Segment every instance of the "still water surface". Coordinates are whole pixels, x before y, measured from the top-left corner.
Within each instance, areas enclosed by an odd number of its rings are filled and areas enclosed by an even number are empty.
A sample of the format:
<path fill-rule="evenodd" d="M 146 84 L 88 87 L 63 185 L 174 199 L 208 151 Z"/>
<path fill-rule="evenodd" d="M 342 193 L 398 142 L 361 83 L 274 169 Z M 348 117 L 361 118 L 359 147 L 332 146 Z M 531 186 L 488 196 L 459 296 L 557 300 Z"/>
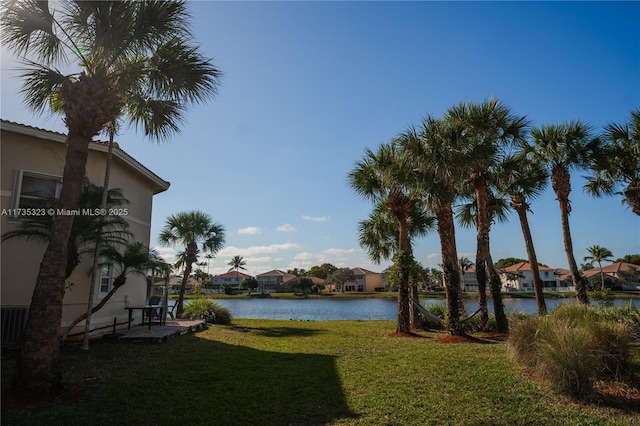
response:
<path fill-rule="evenodd" d="M 240 300 L 228 299 L 217 299 L 215 302 L 228 308 L 231 312 L 234 318 L 250 318 L 321 321 L 326 320 L 395 320 L 397 313 L 397 301 L 392 299 L 277 299 L 244 299 Z M 504 302 L 506 311 L 522 311 L 532 314 L 537 313 L 537 307 L 535 299 L 516 299 L 506 298 Z M 551 310 L 561 303 L 574 303 L 576 299 L 570 298 L 564 299 L 546 299 L 547 308 Z M 467 311 L 471 313 L 477 311 L 478 305 L 476 299 L 467 299 L 465 303 Z M 444 303 L 444 299 L 421 299 L 421 303 L 426 306 L 436 303 Z M 630 299 L 616 299 L 615 305 L 625 305 L 630 303 Z M 633 300 L 634 306 L 640 306 L 640 300 Z M 489 299 L 489 312 L 493 311 L 492 303 Z"/>

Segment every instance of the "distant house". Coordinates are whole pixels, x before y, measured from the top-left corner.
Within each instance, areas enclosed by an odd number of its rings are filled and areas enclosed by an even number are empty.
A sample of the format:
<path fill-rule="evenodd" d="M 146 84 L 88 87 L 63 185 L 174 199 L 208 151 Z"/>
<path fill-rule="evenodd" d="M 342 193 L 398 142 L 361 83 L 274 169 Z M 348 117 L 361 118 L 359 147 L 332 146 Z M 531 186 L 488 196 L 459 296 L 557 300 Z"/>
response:
<path fill-rule="evenodd" d="M 296 275 L 291 274 L 278 270 L 273 270 L 256 276 L 258 283 L 258 290 L 263 293 L 280 292 L 284 292 L 288 290 L 286 284 L 290 281 L 296 278 Z"/>
<path fill-rule="evenodd" d="M 42 208 L 48 199 L 59 196 L 66 153 L 66 135 L 4 120 L 0 120 L 2 150 L 0 171 L 1 199 L 2 216 L 0 225 L 3 233 L 15 229 L 21 221 L 20 215 L 12 213 L 24 208 Z M 37 241 L 11 240 L 2 243 L 1 258 L 2 345 L 16 344 L 19 338 L 30 303 L 46 245 Z M 149 246 L 153 196 L 169 189 L 169 184 L 115 145 L 111 169 L 110 188 L 121 188 L 124 198 L 130 202 L 122 216 L 128 223 L 133 240 Z M 107 326 L 110 330 L 114 323 L 125 328 L 128 316 L 125 305 L 144 305 L 147 295 L 147 285 L 144 277 L 130 275 L 126 285 L 117 292 L 102 309 L 92 316 L 92 328 L 98 333 Z M 69 288 L 64 295 L 62 316 L 60 324 L 61 330 L 86 311 L 90 280 L 86 272 L 94 260 L 87 254 L 68 280 Z M 86 177 L 96 185 L 103 185 L 107 145 L 103 142 L 90 142 L 86 170 Z M 93 299 L 94 305 L 100 302 L 112 288 L 115 271 L 111 265 L 103 264 L 97 278 Z M 84 331 L 83 321 L 71 333 Z"/>
<path fill-rule="evenodd" d="M 214 276 L 211 288 L 214 292 L 223 292 L 223 285 L 227 285 L 232 287 L 239 288 L 245 278 L 252 278 L 252 276 L 238 271 L 233 271 Z"/>
<path fill-rule="evenodd" d="M 636 265 L 622 262 L 617 262 L 612 264 L 602 267 L 602 273 L 612 278 L 624 281 L 626 282 L 622 284 L 623 289 L 629 289 L 627 290 L 635 289 L 640 283 L 640 265 Z M 600 268 L 596 267 L 582 272 L 583 276 L 587 279 L 600 274 Z"/>
<path fill-rule="evenodd" d="M 169 289 L 169 294 L 178 294 L 180 290 L 180 285 L 181 287 L 183 276 L 171 276 L 168 283 Z M 185 294 L 192 294 L 196 289 L 202 285 L 201 280 L 197 279 L 193 277 L 189 277 L 185 286 Z"/>
<path fill-rule="evenodd" d="M 476 267 L 474 263 L 466 269 L 462 275 L 461 280 L 461 286 L 463 286 L 465 292 L 468 291 L 478 291 L 478 284 L 476 274 Z"/>
<path fill-rule="evenodd" d="M 354 280 L 344 284 L 344 292 L 373 292 L 388 288 L 388 284 L 383 278 L 382 274 L 358 267 L 351 269 L 354 274 Z M 339 285 L 333 284 L 327 284 L 325 290 L 331 292 L 341 292 L 342 290 Z"/>
<path fill-rule="evenodd" d="M 499 271 L 502 284 L 502 288 L 504 292 L 525 291 L 534 291 L 533 280 L 533 274 L 531 264 L 527 262 L 521 262 L 502 269 Z M 539 265 L 539 277 L 542 282 L 544 291 L 574 291 L 574 286 L 569 287 L 561 281 L 554 269 L 545 266 Z"/>

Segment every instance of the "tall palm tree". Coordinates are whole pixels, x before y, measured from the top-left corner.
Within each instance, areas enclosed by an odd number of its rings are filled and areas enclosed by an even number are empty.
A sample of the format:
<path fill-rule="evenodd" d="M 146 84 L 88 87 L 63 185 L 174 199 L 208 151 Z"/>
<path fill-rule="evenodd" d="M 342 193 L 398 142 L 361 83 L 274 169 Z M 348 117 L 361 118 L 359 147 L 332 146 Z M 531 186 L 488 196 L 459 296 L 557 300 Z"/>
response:
<path fill-rule="evenodd" d="M 118 289 L 125 285 L 130 275 L 138 275 L 146 277 L 149 269 L 156 270 L 161 270 L 164 263 L 159 256 L 156 251 L 150 249 L 140 242 L 124 244 L 118 247 L 110 246 L 103 247 L 100 253 L 105 264 L 113 265 L 115 271 L 117 271 L 117 276 L 114 278 L 111 290 L 104 296 L 98 304 L 92 307 L 91 314 L 96 313 L 111 299 Z M 69 323 L 63 334 L 63 340 L 76 325 L 87 318 L 87 311 Z"/>
<path fill-rule="evenodd" d="M 68 244 L 64 276 L 65 280 L 69 278 L 84 256 L 92 253 L 99 240 L 102 246 L 106 244 L 112 245 L 125 244 L 130 234 L 127 223 L 122 216 L 109 215 L 105 216 L 89 215 L 78 215 L 73 223 Z M 52 226 L 54 217 L 49 215 L 43 216 L 26 216 L 21 219 L 17 229 L 3 233 L 1 242 L 17 239 L 32 240 L 48 244 L 52 237 Z M 103 190 L 85 179 L 78 200 L 78 208 L 82 210 L 93 210 L 100 207 Z M 129 202 L 123 197 L 122 192 L 118 187 L 108 190 L 107 206 L 111 208 L 125 205 Z M 58 200 L 52 199 L 48 204 L 54 207 L 58 207 Z"/>
<path fill-rule="evenodd" d="M 184 264 L 184 271 L 176 308 L 176 316 L 181 317 L 183 310 L 183 300 L 187 282 L 192 270 L 193 263 L 197 262 L 201 246 L 204 252 L 215 254 L 224 247 L 225 235 L 224 227 L 220 224 L 214 223 L 209 215 L 201 211 L 189 211 L 178 213 L 169 217 L 164 228 L 160 231 L 159 240 L 160 245 L 167 247 L 178 245 L 184 246 L 182 260 Z"/>
<path fill-rule="evenodd" d="M 190 41 L 192 37 L 184 1 L 104 1 L 82 2 L 63 0 L 54 3 L 34 0 L 24 0 L 4 4 L 1 24 L 3 45 L 14 51 L 24 62 L 22 91 L 29 107 L 39 114 L 49 108 L 63 113 L 68 130 L 66 158 L 59 201 L 60 209 L 74 209 L 82 186 L 90 141 L 109 123 L 121 116 L 142 127 L 146 135 L 158 138 L 166 137 L 177 130 L 185 112 L 191 104 L 204 101 L 216 93 L 220 74 Z M 56 393 L 62 389 L 58 333 L 65 287 L 64 277 L 67 247 L 74 216 L 56 216 L 53 221 L 52 236 L 44 255 L 32 298 L 15 375 L 14 388 L 35 393 Z M 76 68 L 71 74 L 63 74 L 56 66 L 61 63 L 69 64 L 74 57 Z"/>
<path fill-rule="evenodd" d="M 597 262 L 599 266 L 601 279 L 601 290 L 604 291 L 604 274 L 602 268 L 602 262 L 604 261 L 613 262 L 613 253 L 606 248 L 602 247 L 598 245 L 595 245 L 586 249 L 589 255 L 584 257 L 584 261 L 592 263 Z"/>
<path fill-rule="evenodd" d="M 359 222 L 359 244 L 366 251 L 373 262 L 379 263 L 383 260 L 391 260 L 397 251 L 399 235 L 398 224 L 396 220 L 390 216 L 384 200 L 375 206 L 368 219 Z M 407 223 L 410 245 L 411 247 L 415 238 L 422 236 L 435 228 L 435 217 L 431 216 L 425 209 L 423 200 L 415 199 L 412 204 Z M 415 280 L 411 280 L 409 290 L 411 299 L 419 302 L 418 288 Z M 411 302 L 409 311 L 410 315 L 410 324 L 414 326 L 416 314 L 415 306 Z"/>
<path fill-rule="evenodd" d="M 491 221 L 488 204 L 489 198 L 489 187 L 494 177 L 495 170 L 510 145 L 523 140 L 528 124 L 526 117 L 512 114 L 510 108 L 494 98 L 481 104 L 471 103 L 462 103 L 447 110 L 447 117 L 465 129 L 465 148 L 469 157 L 468 182 L 474 189 L 478 215 L 476 223 L 477 238 L 476 274 L 478 281 L 479 298 L 481 302 L 486 288 L 487 272 L 493 301 L 498 331 L 504 332 L 508 331 L 508 322 L 504 309 L 501 292 L 501 281 L 491 258 L 489 237 Z M 481 312 L 481 322 L 485 325 L 486 315 Z M 481 309 L 485 308 L 486 304 L 480 303 Z"/>
<path fill-rule="evenodd" d="M 230 272 L 235 270 L 236 274 L 236 279 L 238 276 L 238 271 L 239 269 L 246 270 L 245 266 L 246 262 L 242 256 L 236 255 L 226 264 L 231 267 L 228 272 Z M 240 283 L 237 285 L 240 286 Z"/>
<path fill-rule="evenodd" d="M 597 196 L 615 194 L 620 186 L 624 187 L 621 193 L 624 195 L 624 199 L 631 207 L 635 214 L 640 215 L 640 109 L 633 110 L 629 119 L 623 124 L 610 124 L 605 127 L 602 138 L 606 144 L 603 153 L 592 166 L 591 173 L 585 188 L 590 194 Z"/>
<path fill-rule="evenodd" d="M 572 279 L 576 289 L 577 298 L 581 304 L 589 304 L 586 281 L 580 274 L 573 252 L 573 246 L 569 222 L 571 208 L 569 197 L 571 190 L 570 171 L 577 169 L 587 169 L 593 162 L 599 152 L 599 140 L 592 137 L 589 127 L 580 121 L 573 121 L 555 125 L 542 125 L 531 130 L 531 143 L 524 146 L 524 152 L 530 160 L 544 167 L 550 174 L 551 183 L 560 207 L 564 246 Z"/>
<path fill-rule="evenodd" d="M 466 271 L 472 266 L 475 264 L 472 261 L 466 257 L 461 257 L 459 258 L 458 259 L 458 264 L 460 268 L 461 284 L 461 291 L 465 292 L 466 285 L 464 276 Z"/>
<path fill-rule="evenodd" d="M 398 222 L 398 233 L 397 252 L 403 252 L 407 258 L 412 255 L 408 229 L 408 219 L 413 201 L 410 184 L 411 172 L 403 163 L 402 157 L 397 145 L 393 143 L 387 144 L 381 144 L 376 152 L 366 149 L 364 157 L 356 163 L 355 167 L 348 175 L 349 183 L 356 193 L 364 198 L 372 201 L 376 204 L 382 203 L 386 206 L 388 214 Z M 410 333 L 409 295 L 408 293 L 410 268 L 409 262 L 402 261 L 400 266 L 398 293 L 397 333 Z"/>
<path fill-rule="evenodd" d="M 408 160 L 406 168 L 413 172 L 415 181 L 413 183 L 424 198 L 427 208 L 435 214 L 437 222 L 437 229 L 440 241 L 445 290 L 447 295 L 448 327 L 450 333 L 456 335 L 463 334 L 463 325 L 460 320 L 460 274 L 457 258 L 453 204 L 458 195 L 457 189 L 462 179 L 462 173 L 466 168 L 460 147 L 463 135 L 462 128 L 448 121 L 437 119 L 428 115 L 422 122 L 420 129 L 410 128 L 396 139 Z"/>
<path fill-rule="evenodd" d="M 510 197 L 510 206 L 517 212 L 523 234 L 528 260 L 531 266 L 533 278 L 533 284 L 538 310 L 538 314 L 542 315 L 547 313 L 543 290 L 543 284 L 540 277 L 539 266 L 527 215 L 530 210 L 529 200 L 538 196 L 545 190 L 548 182 L 548 173 L 543 169 L 523 156 L 508 158 L 502 165 L 501 186 Z"/>

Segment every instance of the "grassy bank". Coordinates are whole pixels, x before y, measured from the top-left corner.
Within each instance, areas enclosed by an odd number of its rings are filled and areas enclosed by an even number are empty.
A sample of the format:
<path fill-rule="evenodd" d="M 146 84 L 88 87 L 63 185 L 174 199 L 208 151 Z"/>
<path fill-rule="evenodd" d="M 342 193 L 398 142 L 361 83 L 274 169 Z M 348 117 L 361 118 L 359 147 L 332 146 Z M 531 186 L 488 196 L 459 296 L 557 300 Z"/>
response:
<path fill-rule="evenodd" d="M 639 424 L 640 416 L 637 411 L 574 403 L 555 395 L 542 383 L 534 382 L 506 356 L 506 344 L 500 340 L 485 338 L 476 343 L 446 344 L 436 342 L 443 334 L 424 333 L 418 338 L 390 337 L 396 325 L 388 321 L 349 321 L 301 322 L 266 320 L 235 320 L 233 326 L 211 326 L 207 331 L 171 339 L 166 344 L 140 344 L 115 342 L 95 343 L 87 353 L 76 346 L 65 346 L 63 352 L 63 371 L 69 392 L 58 401 L 24 408 L 3 400 L 2 424 L 126 425 L 130 424 L 319 425 L 494 425 Z M 14 364 L 14 360 L 3 360 L 2 378 L 4 392 Z M 635 354 L 636 368 L 640 358 Z"/>

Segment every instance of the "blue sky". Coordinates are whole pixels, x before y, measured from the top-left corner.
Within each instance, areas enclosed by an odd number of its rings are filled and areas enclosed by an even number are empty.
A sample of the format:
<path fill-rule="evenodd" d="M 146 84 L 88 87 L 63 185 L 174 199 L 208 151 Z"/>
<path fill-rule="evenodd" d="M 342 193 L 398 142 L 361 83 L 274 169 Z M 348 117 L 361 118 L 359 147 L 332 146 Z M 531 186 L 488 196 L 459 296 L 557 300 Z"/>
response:
<path fill-rule="evenodd" d="M 211 273 L 227 272 L 230 258 L 239 254 L 246 259 L 248 273 L 257 274 L 273 269 L 306 268 L 327 262 L 337 266 L 364 267 L 380 272 L 387 264 L 373 265 L 357 243 L 357 223 L 368 216 L 371 207 L 348 187 L 346 176 L 367 147 L 374 149 L 429 114 L 441 116 L 447 108 L 462 101 L 480 102 L 495 96 L 537 125 L 580 118 L 598 130 L 607 123 L 625 121 L 631 110 L 640 106 L 640 3 L 636 2 L 240 2 L 190 2 L 196 41 L 224 74 L 217 99 L 191 110 L 181 133 L 166 142 L 154 143 L 131 127 L 116 138 L 122 148 L 171 184 L 170 190 L 155 197 L 151 241 L 153 246 L 168 215 L 181 211 L 197 209 L 207 212 L 227 229 L 226 246 L 208 266 Z M 610 249 L 616 257 L 640 252 L 640 219 L 616 197 L 593 199 L 582 192 L 584 172 L 574 172 L 571 223 L 576 260 L 581 264 L 587 247 L 597 244 Z M 532 203 L 531 225 L 539 261 L 553 267 L 567 267 L 557 202 L 551 189 Z M 61 117 L 35 116 L 23 107 L 11 55 L 2 48 L 2 81 L 1 118 L 64 132 Z M 515 213 L 507 224 L 495 224 L 491 233 L 493 258 L 526 257 L 522 235 Z M 426 267 L 437 267 L 441 260 L 436 232 L 415 242 L 415 257 Z M 475 231 L 457 228 L 458 254 L 475 258 Z M 170 257 L 173 251 L 162 248 L 162 253 Z"/>

